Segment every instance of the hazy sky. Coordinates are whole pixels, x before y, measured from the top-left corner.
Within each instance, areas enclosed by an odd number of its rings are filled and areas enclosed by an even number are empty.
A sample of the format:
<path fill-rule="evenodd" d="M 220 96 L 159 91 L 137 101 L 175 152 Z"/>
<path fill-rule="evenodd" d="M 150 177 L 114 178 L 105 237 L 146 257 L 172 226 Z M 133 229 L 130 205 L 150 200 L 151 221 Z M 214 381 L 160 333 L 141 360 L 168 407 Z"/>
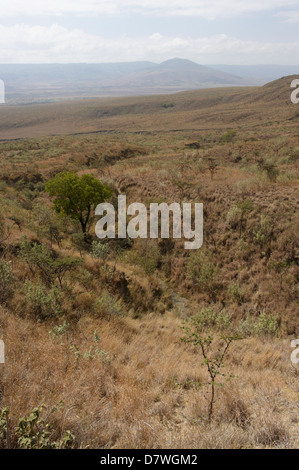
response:
<path fill-rule="evenodd" d="M 0 63 L 25 63 L 112 62 L 146 60 L 160 62 L 175 57 L 186 58 L 202 64 L 287 64 L 299 65 L 299 0 L 168 0 L 0 0 Z"/>

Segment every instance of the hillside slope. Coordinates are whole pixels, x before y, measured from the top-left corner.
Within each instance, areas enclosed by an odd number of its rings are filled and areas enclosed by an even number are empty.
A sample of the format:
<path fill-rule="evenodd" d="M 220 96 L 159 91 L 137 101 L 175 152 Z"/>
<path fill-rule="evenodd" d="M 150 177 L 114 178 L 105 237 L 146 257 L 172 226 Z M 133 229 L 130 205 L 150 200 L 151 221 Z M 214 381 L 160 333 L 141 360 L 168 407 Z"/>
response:
<path fill-rule="evenodd" d="M 0 364 L 0 449 L 32 446 L 115 449 L 299 448 L 298 401 L 299 392 L 298 369 L 290 360 L 291 340 L 299 337 L 298 301 L 299 269 L 299 191 L 299 150 L 298 129 L 299 107 L 290 101 L 290 76 L 259 88 L 225 88 L 186 92 L 162 97 L 83 101 L 35 106 L 1 107 L 0 178 L 0 337 L 5 343 L 6 364 Z M 79 222 L 55 211 L 52 197 L 45 191 L 46 183 L 58 173 L 67 171 L 93 175 L 112 188 L 113 194 L 109 202 L 116 207 L 118 194 L 127 195 L 127 203 L 142 202 L 148 208 L 152 202 L 204 203 L 204 242 L 199 250 L 185 250 L 183 239 L 97 239 L 95 233 L 96 217 L 91 221 L 88 234 L 84 236 Z M 212 383 L 207 364 L 218 367 L 220 357 L 225 359 L 217 378 L 215 394 L 211 393 Z M 198 326 L 194 336 L 198 345 L 189 343 L 185 326 Z M 207 346 L 208 358 L 203 357 L 198 338 Z M 68 199 L 73 205 L 82 196 L 76 183 L 76 197 Z M 40 423 L 37 428 L 32 423 L 39 412 Z M 213 414 L 208 405 L 213 397 Z M 84 190 L 84 201 L 90 192 Z"/>
<path fill-rule="evenodd" d="M 235 127 L 247 125 L 252 126 L 258 124 L 261 120 L 268 121 L 296 123 L 296 109 L 290 99 L 291 90 L 290 83 L 295 76 L 289 76 L 275 81 L 261 87 L 239 87 L 215 88 L 183 92 L 171 95 L 161 95 L 147 97 L 113 98 L 73 101 L 35 105 L 19 106 L 0 105 L 0 139 L 31 137 L 35 136 L 116 130 L 155 131 L 162 127 L 168 130 L 183 129 L 208 129 L 212 127 L 224 128 L 228 126 Z"/>

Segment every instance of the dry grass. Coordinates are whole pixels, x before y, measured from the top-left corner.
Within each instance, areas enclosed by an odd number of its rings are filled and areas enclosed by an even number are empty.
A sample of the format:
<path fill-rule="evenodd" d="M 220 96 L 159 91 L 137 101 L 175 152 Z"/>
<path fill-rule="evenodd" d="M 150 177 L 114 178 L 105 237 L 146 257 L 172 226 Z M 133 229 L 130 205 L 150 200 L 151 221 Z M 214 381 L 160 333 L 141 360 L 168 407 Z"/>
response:
<path fill-rule="evenodd" d="M 2 403 L 10 406 L 13 423 L 40 403 L 51 405 L 63 400 L 64 406 L 55 424 L 61 434 L 69 428 L 76 437 L 77 447 L 114 448 L 238 448 L 271 447 L 292 448 L 298 446 L 298 378 L 292 374 L 289 358 L 289 341 L 262 341 L 255 338 L 241 341 L 232 348 L 226 366 L 236 377 L 217 391 L 216 410 L 212 424 L 207 424 L 206 377 L 198 352 L 180 343 L 180 320 L 171 314 L 161 317 L 150 315 L 145 320 L 134 320 L 127 318 L 105 322 L 85 316 L 60 338 L 53 338 L 49 335 L 50 325 L 37 325 L 33 321 L 23 320 L 3 311 L 1 315 L 1 329 L 7 348 L 6 366 L 2 366 L 1 375 Z M 99 341 L 95 346 L 108 354 L 88 358 L 83 356 L 95 345 L 93 337 L 96 329 L 99 336 Z M 82 354 L 77 361 L 70 345 L 76 345 Z"/>
<path fill-rule="evenodd" d="M 1 171 L 0 193 L 4 227 L 0 235 L 1 260 L 9 263 L 13 275 L 12 292 L 2 302 L 0 314 L 0 337 L 6 344 L 6 364 L 0 366 L 0 408 L 10 407 L 12 430 L 20 418 L 42 403 L 49 407 L 63 400 L 64 405 L 50 419 L 58 437 L 68 429 L 75 435 L 75 448 L 297 448 L 299 444 L 298 410 L 299 374 L 290 364 L 290 340 L 298 336 L 298 150 L 299 146 L 294 107 L 285 99 L 284 90 L 289 94 L 289 80 L 284 79 L 259 89 L 228 89 L 181 93 L 171 97 L 176 107 L 165 111 L 161 106 L 166 97 L 158 97 L 84 102 L 34 107 L 12 108 L 0 124 L 4 138 L 65 132 L 104 130 L 98 134 L 35 138 L 1 143 L 0 167 Z M 36 210 L 38 203 L 51 215 L 49 198 L 43 191 L 44 182 L 65 168 L 81 173 L 92 173 L 113 186 L 115 191 L 127 195 L 128 201 L 157 202 L 190 201 L 204 203 L 205 231 L 204 247 L 197 253 L 187 253 L 180 239 L 169 245 L 157 241 L 136 240 L 131 247 L 120 248 L 117 240 L 110 243 L 111 253 L 107 262 L 92 259 L 86 250 L 80 251 L 71 239 L 78 228 L 67 220 L 58 228 L 62 237 L 60 246 L 52 239 L 52 247 L 58 255 L 82 258 L 82 266 L 66 277 L 61 292 L 61 315 L 43 322 L 33 316 L 31 304 L 26 299 L 26 279 L 36 284 L 41 282 L 38 269 L 30 267 L 20 258 L 19 250 L 22 237 L 50 246 L 51 242 Z M 205 306 L 229 312 L 234 323 L 250 318 L 256 323 L 262 314 L 278 316 L 279 336 L 253 333 L 234 343 L 225 361 L 225 368 L 233 377 L 218 388 L 212 422 L 207 421 L 208 378 L 199 351 L 181 342 L 182 322 Z M 273 161 L 281 174 L 272 182 L 258 165 L 261 158 Z M 231 128 L 237 130 L 233 140 L 224 144 L 221 137 Z M 240 207 L 249 199 L 252 206 L 240 220 Z M 217 163 L 217 170 L 213 176 L 207 166 L 212 157 Z M 217 268 L 211 279 L 203 277 L 213 266 Z M 195 152 L 187 146 L 193 141 L 201 146 Z M 16 127 L 21 118 L 26 125 Z M 12 436 L 10 446 L 18 446 Z M 185 184 L 183 193 L 178 182 Z"/>

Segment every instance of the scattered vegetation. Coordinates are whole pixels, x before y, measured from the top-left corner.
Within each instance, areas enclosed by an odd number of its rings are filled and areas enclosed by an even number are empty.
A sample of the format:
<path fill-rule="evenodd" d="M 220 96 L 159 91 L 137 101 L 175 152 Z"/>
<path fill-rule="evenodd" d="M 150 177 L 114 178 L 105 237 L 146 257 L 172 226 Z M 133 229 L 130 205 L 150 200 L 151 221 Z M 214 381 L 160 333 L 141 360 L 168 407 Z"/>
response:
<path fill-rule="evenodd" d="M 42 106 L 13 110 L 3 131 L 9 139 L 21 131 L 23 139 L 0 141 L 1 203 L 0 246 L 0 338 L 4 340 L 7 360 L 0 368 L 0 448 L 252 448 L 256 447 L 295 448 L 299 445 L 295 410 L 298 403 L 298 375 L 290 363 L 290 339 L 298 337 L 298 137 L 293 108 L 278 96 L 283 82 L 266 88 L 251 90 L 249 103 L 246 89 L 203 90 L 147 99 L 126 98 L 126 103 L 82 103 L 83 122 L 74 120 L 70 105 L 63 108 L 64 124 L 56 123 L 59 132 L 83 132 L 76 135 L 32 137 L 34 125 L 51 110 Z M 94 233 L 94 207 L 102 201 L 108 201 L 115 206 L 117 194 L 126 194 L 128 202 L 202 202 L 204 207 L 204 242 L 200 251 L 185 250 L 181 239 L 136 240 L 126 239 L 97 240 Z M 16 111 L 28 125 L 17 129 L 10 124 Z M 52 410 L 50 404 L 62 401 L 64 406 Z"/>
<path fill-rule="evenodd" d="M 9 448 L 13 443 L 15 448 L 22 449 L 67 449 L 72 448 L 75 440 L 75 437 L 68 429 L 60 439 L 55 438 L 55 431 L 49 422 L 49 417 L 56 412 L 57 406 L 52 406 L 45 417 L 42 416 L 46 410 L 46 405 L 42 405 L 33 409 L 28 416 L 21 417 L 16 427 L 12 430 L 9 415 L 9 408 L 0 409 L 0 448 Z M 58 407 L 62 406 L 61 402 Z"/>

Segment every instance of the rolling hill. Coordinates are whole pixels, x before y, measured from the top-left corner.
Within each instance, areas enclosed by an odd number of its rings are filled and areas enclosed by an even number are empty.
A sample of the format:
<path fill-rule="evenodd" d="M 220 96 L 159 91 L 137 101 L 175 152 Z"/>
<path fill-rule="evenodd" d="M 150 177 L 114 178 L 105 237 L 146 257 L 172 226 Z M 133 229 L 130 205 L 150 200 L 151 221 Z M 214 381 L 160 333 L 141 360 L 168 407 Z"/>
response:
<path fill-rule="evenodd" d="M 260 87 L 225 87 L 186 91 L 175 94 L 165 95 L 113 98 L 102 98 L 70 101 L 43 104 L 10 106 L 0 105 L 0 140 L 41 136 L 91 132 L 118 131 L 152 132 L 157 131 L 162 127 L 167 130 L 182 129 L 208 129 L 212 127 L 225 128 L 229 126 L 254 126 L 258 124 L 261 118 L 265 121 L 274 122 L 287 122 L 296 123 L 294 116 L 295 108 L 290 99 L 290 84 L 294 76 L 283 78 Z"/>
<path fill-rule="evenodd" d="M 174 59 L 158 64 L 147 62 L 119 63 L 103 64 L 51 64 L 29 65 L 0 65 L 0 77 L 6 84 L 6 100 L 8 104 L 59 101 L 66 99 L 111 96 L 141 95 L 174 92 L 191 89 L 213 87 L 211 86 L 245 85 L 251 83 L 242 78 L 203 66 L 187 60 L 179 59 Z"/>

